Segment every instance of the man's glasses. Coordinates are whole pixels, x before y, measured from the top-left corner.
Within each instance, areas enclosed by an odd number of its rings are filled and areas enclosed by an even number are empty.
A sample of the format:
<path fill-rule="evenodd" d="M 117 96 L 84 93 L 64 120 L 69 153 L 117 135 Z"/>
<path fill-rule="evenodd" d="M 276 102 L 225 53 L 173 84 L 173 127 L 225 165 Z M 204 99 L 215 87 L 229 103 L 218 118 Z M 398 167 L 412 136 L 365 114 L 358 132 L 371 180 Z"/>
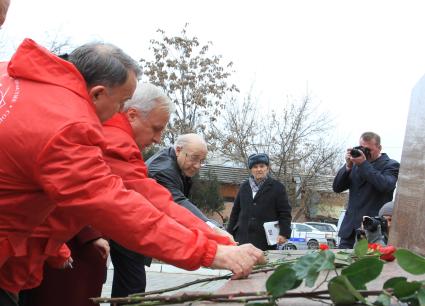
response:
<path fill-rule="evenodd" d="M 206 164 L 206 160 L 204 159 L 200 159 L 200 157 L 196 155 L 192 155 L 187 153 L 184 153 L 187 155 L 185 155 L 187 159 L 189 159 L 190 162 L 195 164 L 198 163 L 201 165 L 199 166 L 204 166 Z"/>

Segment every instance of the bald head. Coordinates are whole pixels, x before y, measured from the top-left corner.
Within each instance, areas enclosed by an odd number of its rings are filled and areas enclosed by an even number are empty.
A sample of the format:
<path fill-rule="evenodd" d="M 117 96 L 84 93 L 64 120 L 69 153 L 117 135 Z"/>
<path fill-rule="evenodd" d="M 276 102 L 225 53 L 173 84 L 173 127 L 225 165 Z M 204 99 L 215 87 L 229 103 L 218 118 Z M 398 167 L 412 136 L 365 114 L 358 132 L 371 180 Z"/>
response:
<path fill-rule="evenodd" d="M 199 172 L 201 165 L 204 164 L 208 151 L 206 142 L 202 136 L 195 134 L 183 134 L 178 137 L 174 145 L 175 150 L 179 167 L 182 172 L 185 176 L 191 177 L 195 175 Z"/>
<path fill-rule="evenodd" d="M 191 133 L 187 134 L 179 135 L 174 145 L 174 148 L 180 147 L 181 148 L 190 146 L 190 147 L 194 146 L 198 146 L 203 148 L 207 151 L 207 145 L 203 137 L 197 134 Z"/>
<path fill-rule="evenodd" d="M 10 0 L 0 0 L 0 27 L 2 26 L 6 19 L 7 12 L 10 4 Z"/>

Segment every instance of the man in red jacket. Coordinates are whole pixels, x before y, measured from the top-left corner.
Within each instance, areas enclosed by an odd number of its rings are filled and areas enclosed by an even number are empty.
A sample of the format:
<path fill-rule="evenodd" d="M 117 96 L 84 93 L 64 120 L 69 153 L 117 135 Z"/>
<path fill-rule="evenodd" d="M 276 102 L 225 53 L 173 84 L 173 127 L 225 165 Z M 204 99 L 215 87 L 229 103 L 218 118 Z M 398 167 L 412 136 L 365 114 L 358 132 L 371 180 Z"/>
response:
<path fill-rule="evenodd" d="M 231 269 L 237 278 L 248 275 L 256 262 L 265 260 L 262 253 L 252 246 L 224 246 L 209 238 L 201 231 L 188 229 L 158 210 L 141 194 L 126 189 L 119 177 L 111 173 L 103 158 L 103 151 L 106 145 L 100 122 L 110 118 L 134 92 L 139 71 L 137 64 L 119 49 L 111 45 L 101 44 L 89 44 L 76 49 L 70 56 L 70 63 L 60 59 L 28 39 L 21 44 L 9 63 L 0 63 L 0 285 L 1 291 L 18 292 L 21 288 L 12 286 L 5 276 L 3 269 L 9 260 L 30 254 L 38 267 L 38 260 L 47 255 L 55 255 L 63 242 L 67 241 L 84 226 L 89 224 L 128 248 L 168 262 L 186 269 L 195 269 L 201 266 L 207 266 Z M 52 219 L 46 228 L 30 238 L 33 230 L 57 207 L 61 208 L 58 219 Z M 13 265 L 9 269 L 13 277 L 20 277 L 13 272 Z"/>
<path fill-rule="evenodd" d="M 146 84 L 139 83 L 132 99 L 124 107 L 126 111 L 115 115 L 103 124 L 107 143 L 107 148 L 105 152 L 105 160 L 114 174 L 121 176 L 126 187 L 141 193 L 148 201 L 187 228 L 200 230 L 211 239 L 220 244 L 232 245 L 235 243 L 227 233 L 225 237 L 217 234 L 186 209 L 174 203 L 168 190 L 149 178 L 140 150 L 149 145 L 160 142 L 161 134 L 167 123 L 174 106 L 162 90 L 151 84 Z M 93 247 L 87 244 L 88 240 L 96 238 L 97 232 L 87 227 L 68 243 L 71 249 L 75 268 L 62 270 L 45 265 L 44 278 L 40 287 L 25 292 L 24 301 L 20 301 L 21 306 L 45 306 L 54 305 L 71 306 L 76 305 L 83 306 L 92 304 L 89 297 L 100 296 L 105 273 L 105 263 Z M 126 249 L 115 242 L 111 241 L 111 256 L 114 266 L 114 277 L 112 289 L 112 297 L 123 296 L 144 291 L 146 282 L 144 266 L 144 256 Z M 48 217 L 48 224 L 59 215 L 59 208 Z M 32 278 L 36 277 L 41 271 L 41 265 L 39 270 L 33 272 Z M 29 264 L 21 260 L 20 265 L 24 266 Z"/>
<path fill-rule="evenodd" d="M 104 124 L 104 129 L 108 144 L 105 159 L 111 167 L 113 172 L 121 176 L 126 186 L 140 192 L 159 209 L 165 212 L 179 222 L 189 228 L 198 228 L 204 232 L 214 234 L 214 232 L 229 237 L 228 243 L 234 244 L 233 237 L 216 227 L 214 231 L 190 211 L 175 203 L 169 191 L 152 179 L 148 178 L 147 168 L 139 151 L 154 143 L 158 144 L 161 140 L 161 135 L 167 124 L 171 113 L 175 110 L 175 106 L 160 88 L 148 83 L 139 83 L 132 99 L 126 102 L 123 113 L 116 115 Z M 111 258 L 114 265 L 114 276 L 111 297 L 118 297 L 145 291 L 146 282 L 144 265 L 146 258 L 125 248 L 111 240 Z M 226 243 L 223 236 L 220 243 Z"/>

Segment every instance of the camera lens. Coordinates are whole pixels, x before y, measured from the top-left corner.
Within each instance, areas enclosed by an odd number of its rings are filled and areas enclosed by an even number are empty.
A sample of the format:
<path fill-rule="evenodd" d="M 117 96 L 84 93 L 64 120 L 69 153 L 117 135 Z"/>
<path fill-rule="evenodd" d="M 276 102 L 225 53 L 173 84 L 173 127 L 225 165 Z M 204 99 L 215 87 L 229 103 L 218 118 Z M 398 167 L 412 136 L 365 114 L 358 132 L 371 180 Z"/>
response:
<path fill-rule="evenodd" d="M 356 149 L 352 149 L 350 152 L 350 154 L 351 156 L 356 158 L 357 157 L 361 156 L 361 154 L 360 150 Z"/>

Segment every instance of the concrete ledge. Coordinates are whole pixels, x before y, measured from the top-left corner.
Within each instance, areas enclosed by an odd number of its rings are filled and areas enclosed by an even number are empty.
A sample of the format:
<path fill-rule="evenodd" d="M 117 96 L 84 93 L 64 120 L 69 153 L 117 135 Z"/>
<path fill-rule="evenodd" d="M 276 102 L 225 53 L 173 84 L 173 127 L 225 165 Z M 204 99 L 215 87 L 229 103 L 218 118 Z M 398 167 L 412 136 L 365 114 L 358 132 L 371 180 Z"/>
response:
<path fill-rule="evenodd" d="M 175 273 L 176 274 L 194 274 L 199 275 L 218 276 L 222 276 L 231 273 L 229 270 L 223 270 L 204 268 L 202 267 L 196 270 L 192 271 L 188 271 L 168 264 L 160 263 L 152 263 L 150 267 L 145 267 L 145 270 L 148 272 Z"/>

